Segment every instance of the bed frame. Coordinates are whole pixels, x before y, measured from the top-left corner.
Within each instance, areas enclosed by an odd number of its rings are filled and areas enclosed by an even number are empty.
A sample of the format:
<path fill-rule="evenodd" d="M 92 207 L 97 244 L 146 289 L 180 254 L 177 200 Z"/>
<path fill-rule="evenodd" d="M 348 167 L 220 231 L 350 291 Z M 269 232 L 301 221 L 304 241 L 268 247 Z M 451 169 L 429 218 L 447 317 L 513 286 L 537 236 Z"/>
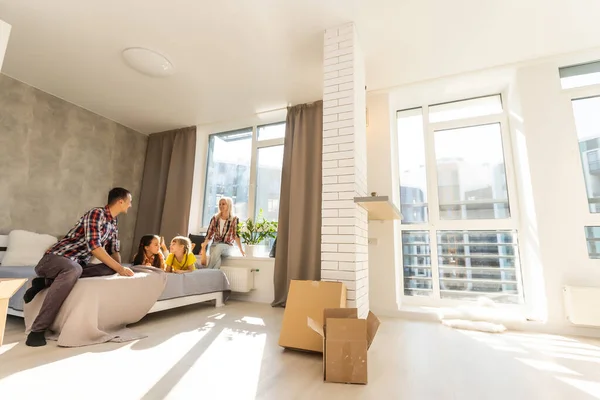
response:
<path fill-rule="evenodd" d="M 24 318 L 24 314 L 23 311 L 19 311 L 8 307 L 7 311 L 7 315 L 10 315 L 22 318 Z"/>
<path fill-rule="evenodd" d="M 224 305 L 223 300 L 223 292 L 214 292 L 198 295 L 186 296 L 172 299 L 157 301 L 148 313 L 152 313 L 166 310 L 180 307 L 203 302 L 215 300 L 215 307 L 221 307 Z"/>

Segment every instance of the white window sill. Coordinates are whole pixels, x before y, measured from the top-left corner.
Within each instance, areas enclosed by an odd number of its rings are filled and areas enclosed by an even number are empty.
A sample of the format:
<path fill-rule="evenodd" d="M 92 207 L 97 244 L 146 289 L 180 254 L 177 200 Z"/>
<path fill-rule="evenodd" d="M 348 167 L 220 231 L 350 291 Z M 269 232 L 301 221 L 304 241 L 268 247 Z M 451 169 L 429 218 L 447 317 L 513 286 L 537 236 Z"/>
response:
<path fill-rule="evenodd" d="M 237 256 L 232 256 L 224 257 L 223 260 L 240 260 L 259 261 L 270 262 L 274 262 L 275 258 L 265 257 L 255 257 L 243 256 L 239 256 L 235 255 Z"/>
<path fill-rule="evenodd" d="M 251 257 L 233 256 L 229 256 L 222 259 L 222 266 L 231 267 L 246 267 L 251 268 L 259 266 L 274 265 L 274 258 L 264 257 Z"/>
<path fill-rule="evenodd" d="M 440 305 L 436 306 L 422 306 L 416 305 L 404 304 L 398 308 L 396 315 L 403 318 L 409 319 L 429 321 L 439 321 L 446 311 L 458 310 L 457 306 Z M 532 325 L 537 322 L 527 318 L 525 312 L 519 306 L 505 306 L 501 305 L 498 310 L 502 310 L 500 315 L 496 315 L 495 320 L 501 321 L 506 325 L 511 327 Z M 465 303 L 461 306 L 471 306 L 476 307 L 476 304 Z M 459 316 L 458 319 L 463 318 Z"/>

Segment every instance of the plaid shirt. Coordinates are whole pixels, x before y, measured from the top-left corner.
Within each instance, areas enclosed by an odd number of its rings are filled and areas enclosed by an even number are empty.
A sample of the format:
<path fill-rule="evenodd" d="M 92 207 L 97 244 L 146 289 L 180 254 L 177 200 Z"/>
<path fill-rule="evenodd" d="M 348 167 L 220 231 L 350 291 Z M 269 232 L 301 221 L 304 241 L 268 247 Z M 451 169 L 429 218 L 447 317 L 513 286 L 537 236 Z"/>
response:
<path fill-rule="evenodd" d="M 67 234 L 64 238 L 47 250 L 46 254 L 53 254 L 66 257 L 83 265 L 87 264 L 92 256 L 91 252 L 95 249 L 103 246 L 110 255 L 120 250 L 120 244 L 118 238 L 117 220 L 112 215 L 108 206 L 103 208 L 94 208 L 83 215 L 77 223 Z"/>
<path fill-rule="evenodd" d="M 220 228 L 220 223 L 219 219 L 214 216 L 210 219 L 210 223 L 207 231 L 206 238 L 210 240 L 212 238 L 215 243 L 226 243 L 232 245 L 235 239 L 239 237 L 238 234 L 238 218 L 236 217 L 231 218 L 226 221 L 223 233 L 221 235 Z"/>

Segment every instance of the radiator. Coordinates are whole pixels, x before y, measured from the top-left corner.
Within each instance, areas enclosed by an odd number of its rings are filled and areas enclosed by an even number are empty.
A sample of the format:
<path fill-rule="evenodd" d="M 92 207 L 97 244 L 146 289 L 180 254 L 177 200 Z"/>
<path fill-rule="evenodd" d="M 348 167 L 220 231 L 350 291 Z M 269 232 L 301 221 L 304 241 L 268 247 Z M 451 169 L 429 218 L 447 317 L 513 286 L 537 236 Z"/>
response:
<path fill-rule="evenodd" d="M 229 281 L 231 290 L 234 292 L 250 292 L 253 288 L 253 282 L 254 278 L 252 270 L 248 268 L 238 267 L 221 267 L 220 269 L 224 272 L 227 277 Z"/>
<path fill-rule="evenodd" d="M 565 286 L 563 290 L 564 301 L 567 319 L 574 325 L 588 326 L 592 326 L 596 327 L 600 326 L 600 288 L 592 287 L 585 287 Z"/>

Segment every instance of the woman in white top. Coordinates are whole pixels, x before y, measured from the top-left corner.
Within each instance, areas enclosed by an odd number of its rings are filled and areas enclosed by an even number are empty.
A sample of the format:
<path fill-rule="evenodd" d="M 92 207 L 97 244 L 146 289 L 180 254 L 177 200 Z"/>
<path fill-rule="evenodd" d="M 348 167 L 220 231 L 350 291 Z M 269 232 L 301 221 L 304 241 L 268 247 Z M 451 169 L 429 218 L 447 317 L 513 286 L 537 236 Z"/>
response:
<path fill-rule="evenodd" d="M 220 268 L 221 262 L 221 258 L 228 255 L 235 241 L 242 255 L 245 255 L 242 247 L 240 238 L 238 234 L 238 227 L 239 219 L 233 215 L 233 206 L 232 199 L 228 197 L 222 197 L 219 201 L 219 212 L 214 215 L 210 221 L 207 233 L 206 238 L 202 245 L 202 249 L 205 251 L 208 244 L 213 241 L 210 247 L 209 256 L 210 258 L 208 262 L 207 268 L 216 269 Z"/>

